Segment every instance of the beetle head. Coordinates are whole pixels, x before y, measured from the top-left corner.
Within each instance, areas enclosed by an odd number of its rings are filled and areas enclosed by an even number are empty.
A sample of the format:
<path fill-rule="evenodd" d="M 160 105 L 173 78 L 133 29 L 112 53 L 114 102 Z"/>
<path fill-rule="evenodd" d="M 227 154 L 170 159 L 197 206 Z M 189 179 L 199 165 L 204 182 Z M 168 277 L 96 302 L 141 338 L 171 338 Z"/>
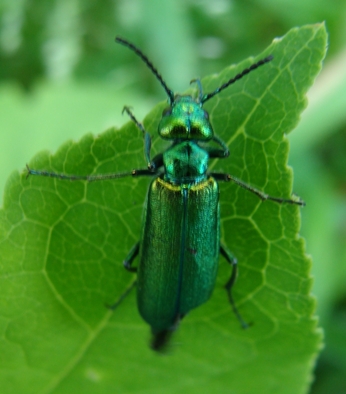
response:
<path fill-rule="evenodd" d="M 209 120 L 209 115 L 202 107 L 201 103 L 197 102 L 192 96 L 186 95 L 176 95 L 172 104 L 167 107 L 163 110 L 162 117 L 158 127 L 159 134 L 163 139 L 174 140 L 176 139 L 181 140 L 192 140 L 209 141 L 213 136 L 213 130 Z"/>

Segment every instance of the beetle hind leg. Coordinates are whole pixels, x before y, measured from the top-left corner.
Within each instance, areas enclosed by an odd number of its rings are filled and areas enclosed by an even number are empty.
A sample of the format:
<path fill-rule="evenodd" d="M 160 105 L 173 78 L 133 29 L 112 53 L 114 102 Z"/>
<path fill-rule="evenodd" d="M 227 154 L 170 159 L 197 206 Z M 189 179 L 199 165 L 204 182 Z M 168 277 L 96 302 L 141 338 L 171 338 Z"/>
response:
<path fill-rule="evenodd" d="M 229 279 L 225 285 L 225 289 L 226 289 L 230 305 L 231 305 L 233 311 L 236 316 L 242 327 L 242 328 L 246 329 L 250 326 L 249 324 L 245 322 L 237 308 L 232 295 L 232 288 L 236 280 L 238 270 L 237 265 L 237 260 L 231 253 L 231 252 L 222 245 L 220 245 L 220 252 L 222 255 L 232 267 L 232 271 L 231 275 Z"/>
<path fill-rule="evenodd" d="M 136 285 L 136 281 L 135 281 L 123 292 L 115 303 L 110 305 L 106 304 L 106 307 L 112 310 L 114 310 L 119 306 L 132 290 L 135 286 Z"/>
<path fill-rule="evenodd" d="M 137 267 L 133 267 L 132 264 L 134 260 L 137 256 L 139 252 L 139 249 L 140 245 L 138 241 L 131 249 L 123 263 L 124 268 L 130 272 L 135 272 L 137 271 Z M 129 294 L 136 284 L 135 280 L 124 292 L 114 304 L 110 305 L 106 305 L 108 308 L 113 310 L 117 308 L 126 297 Z"/>

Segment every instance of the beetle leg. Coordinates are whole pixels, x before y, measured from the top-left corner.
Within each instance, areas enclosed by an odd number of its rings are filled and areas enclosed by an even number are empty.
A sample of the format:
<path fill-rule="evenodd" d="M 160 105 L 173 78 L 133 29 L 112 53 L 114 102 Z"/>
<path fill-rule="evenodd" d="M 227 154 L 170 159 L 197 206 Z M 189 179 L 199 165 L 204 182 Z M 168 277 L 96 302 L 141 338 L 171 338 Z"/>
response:
<path fill-rule="evenodd" d="M 91 175 L 71 175 L 60 173 L 51 172 L 43 170 L 38 170 L 32 169 L 26 164 L 27 172 L 26 179 L 31 175 L 43 176 L 47 177 L 58 178 L 63 180 L 76 181 L 86 181 L 90 182 L 106 180 L 116 179 L 133 176 L 153 176 L 158 172 L 154 170 L 157 162 L 159 168 L 160 164 L 161 155 L 157 155 L 152 161 L 153 165 L 153 169 L 135 169 L 131 171 L 122 173 L 97 174 Z"/>
<path fill-rule="evenodd" d="M 197 84 L 198 94 L 197 102 L 201 102 L 203 98 L 203 89 L 201 81 L 199 78 L 195 78 L 197 79 L 194 79 L 190 81 L 190 86 L 192 83 L 196 83 Z"/>
<path fill-rule="evenodd" d="M 132 264 L 134 260 L 137 256 L 139 252 L 139 248 L 140 244 L 138 241 L 132 248 L 123 263 L 123 264 L 126 270 L 130 271 L 131 272 L 137 272 L 137 267 L 132 267 Z"/>
<path fill-rule="evenodd" d="M 136 281 L 134 281 L 124 292 L 114 304 L 110 305 L 107 305 L 105 306 L 112 310 L 116 309 L 127 296 L 132 290 L 135 286 L 136 285 Z"/>
<path fill-rule="evenodd" d="M 148 169 L 152 169 L 154 168 L 150 157 L 151 147 L 151 138 L 150 134 L 146 131 L 142 123 L 139 122 L 133 114 L 129 107 L 128 106 L 124 106 L 123 111 L 127 113 L 131 119 L 136 125 L 138 129 L 142 131 L 144 140 L 144 152 L 147 163 Z"/>
<path fill-rule="evenodd" d="M 241 316 L 235 304 L 232 294 L 231 290 L 236 280 L 238 270 L 237 265 L 237 260 L 227 248 L 221 244 L 220 245 L 220 252 L 222 255 L 232 267 L 232 271 L 231 275 L 229 279 L 225 285 L 225 288 L 227 292 L 229 301 L 231 305 L 233 311 L 240 323 L 243 329 L 249 328 L 249 324 L 246 323 Z"/>
<path fill-rule="evenodd" d="M 218 137 L 214 135 L 212 139 L 215 143 L 222 147 L 218 148 L 210 146 L 205 146 L 204 148 L 208 153 L 210 159 L 217 158 L 225 158 L 229 156 L 229 150 L 226 144 Z"/>
<path fill-rule="evenodd" d="M 229 174 L 225 173 L 209 173 L 213 178 L 220 181 L 224 181 L 228 182 L 231 181 L 244 189 L 249 191 L 258 196 L 262 200 L 270 200 L 281 204 L 282 203 L 295 204 L 301 206 L 305 206 L 305 201 L 298 199 L 287 199 L 278 197 L 274 197 L 267 194 L 253 187 L 233 176 Z"/>
<path fill-rule="evenodd" d="M 136 272 L 137 268 L 136 267 L 132 267 L 132 264 L 134 260 L 137 256 L 139 252 L 139 242 L 137 242 L 131 249 L 129 253 L 123 263 L 123 264 L 125 268 L 126 269 L 131 272 Z M 113 310 L 116 308 L 131 291 L 136 284 L 135 280 L 130 286 L 119 298 L 115 303 L 111 305 L 107 305 L 107 307 Z"/>

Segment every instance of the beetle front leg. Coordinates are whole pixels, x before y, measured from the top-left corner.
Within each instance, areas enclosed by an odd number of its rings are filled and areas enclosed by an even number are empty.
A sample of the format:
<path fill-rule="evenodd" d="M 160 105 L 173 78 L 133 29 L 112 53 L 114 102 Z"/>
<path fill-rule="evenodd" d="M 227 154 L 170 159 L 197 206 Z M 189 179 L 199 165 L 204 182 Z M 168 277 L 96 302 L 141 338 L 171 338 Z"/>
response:
<path fill-rule="evenodd" d="M 151 160 L 150 154 L 151 150 L 151 138 L 150 134 L 146 131 L 142 123 L 137 120 L 128 106 L 124 106 L 123 111 L 124 112 L 126 112 L 131 119 L 135 124 L 140 131 L 142 131 L 144 140 L 144 151 L 145 157 L 149 171 L 154 169 L 153 164 Z"/>
<path fill-rule="evenodd" d="M 231 305 L 233 311 L 240 323 L 243 329 L 249 328 L 249 324 L 244 321 L 239 312 L 235 304 L 231 291 L 234 284 L 235 283 L 238 271 L 237 260 L 232 254 L 225 246 L 221 245 L 220 246 L 220 252 L 221 254 L 227 261 L 232 267 L 232 271 L 231 275 L 229 279 L 225 285 L 225 289 L 226 289 L 229 301 Z"/>
<path fill-rule="evenodd" d="M 208 152 L 209 156 L 210 159 L 217 158 L 227 158 L 229 155 L 229 150 L 226 144 L 218 137 L 214 135 L 212 139 L 214 142 L 220 146 L 221 146 L 221 148 L 217 148 L 209 146 L 206 146 L 205 149 Z"/>

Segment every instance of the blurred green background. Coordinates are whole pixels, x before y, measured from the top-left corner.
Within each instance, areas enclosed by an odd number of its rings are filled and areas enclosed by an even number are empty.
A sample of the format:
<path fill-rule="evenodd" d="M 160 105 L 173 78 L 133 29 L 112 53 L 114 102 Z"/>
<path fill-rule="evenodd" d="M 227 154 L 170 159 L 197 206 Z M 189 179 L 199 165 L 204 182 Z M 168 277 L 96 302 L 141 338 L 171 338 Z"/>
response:
<path fill-rule="evenodd" d="M 164 91 L 142 63 L 129 51 L 114 43 L 114 36 L 118 34 L 133 41 L 149 55 L 173 91 L 185 91 L 191 79 L 220 71 L 225 66 L 261 52 L 276 37 L 283 35 L 292 27 L 325 21 L 330 35 L 328 53 L 323 70 L 309 94 L 309 104 L 297 129 L 290 135 L 291 149 L 289 164 L 294 167 L 295 179 L 294 191 L 308 203 L 302 211 L 302 235 L 307 239 L 307 252 L 313 256 L 314 293 L 318 301 L 318 314 L 325 331 L 325 346 L 316 368 L 316 378 L 310 393 L 346 393 L 346 116 L 346 0 L 157 0 L 0 0 L 0 178 L 1 202 L 6 180 L 13 170 L 21 170 L 35 153 L 44 149 L 55 151 L 66 139 L 78 139 L 88 132 L 99 133 L 111 126 L 119 126 L 129 119 L 120 115 L 124 104 L 131 105 L 140 120 L 154 104 L 165 99 Z"/>

